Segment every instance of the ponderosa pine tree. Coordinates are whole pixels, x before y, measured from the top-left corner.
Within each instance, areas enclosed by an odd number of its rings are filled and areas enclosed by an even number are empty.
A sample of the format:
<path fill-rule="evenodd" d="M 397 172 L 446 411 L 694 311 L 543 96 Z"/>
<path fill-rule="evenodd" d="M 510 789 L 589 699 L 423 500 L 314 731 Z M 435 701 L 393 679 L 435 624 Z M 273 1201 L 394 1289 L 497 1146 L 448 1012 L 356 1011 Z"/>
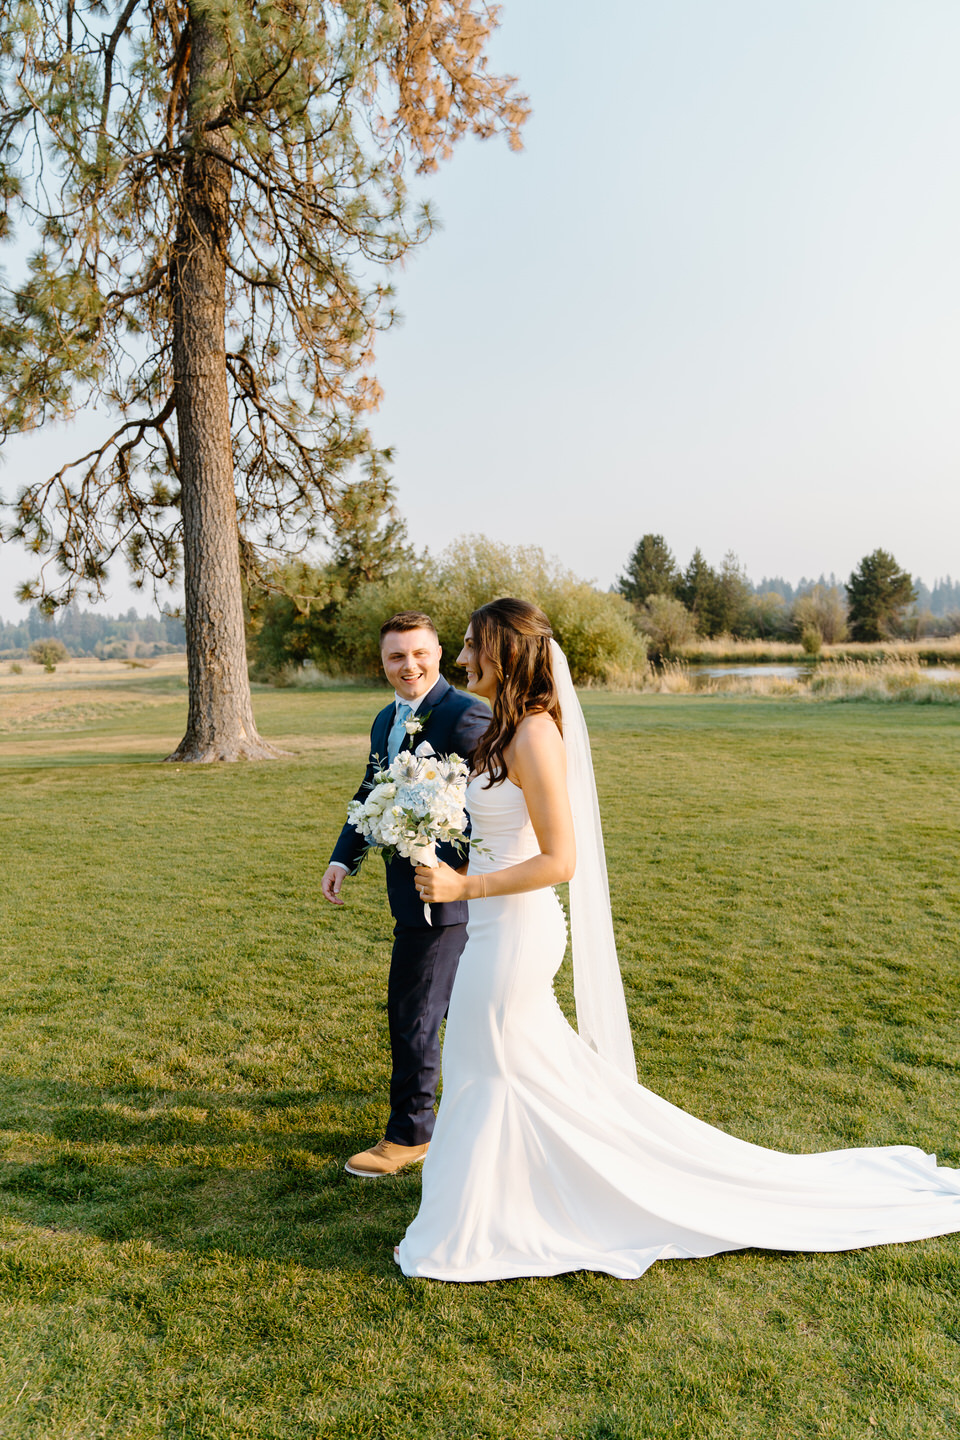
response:
<path fill-rule="evenodd" d="M 650 596 L 675 596 L 682 579 L 674 556 L 662 535 L 647 532 L 639 540 L 631 553 L 623 574 L 618 579 L 616 588 L 627 599 L 638 606 L 643 604 Z"/>
<path fill-rule="evenodd" d="M 863 558 L 845 586 L 849 602 L 849 620 L 852 637 L 859 641 L 878 641 L 886 637 L 900 610 L 914 600 L 916 593 L 910 575 L 901 570 L 892 554 L 880 548 Z"/>
<path fill-rule="evenodd" d="M 328 561 L 320 566 L 294 560 L 263 574 L 259 585 L 246 587 L 247 644 L 255 677 L 269 678 L 311 659 L 320 668 L 336 673 L 342 666 L 337 625 L 341 608 L 361 585 L 377 584 L 401 570 L 415 573 L 418 561 L 403 520 L 389 497 L 383 503 L 367 483 L 354 483 L 345 488 L 331 526 L 333 533 Z"/>
<path fill-rule="evenodd" d="M 696 548 L 678 586 L 678 596 L 695 617 L 699 634 L 712 638 L 725 634 L 740 634 L 749 624 L 752 593 L 741 564 L 733 551 L 726 552 L 720 572 L 709 565 L 701 550 Z"/>
<path fill-rule="evenodd" d="M 722 632 L 723 601 L 719 575 L 707 562 L 701 550 L 697 546 L 682 577 L 677 595 L 695 618 L 698 633 L 709 638 Z"/>
<path fill-rule="evenodd" d="M 742 634 L 750 623 L 751 587 L 741 563 L 733 550 L 725 553 L 718 579 L 718 596 L 717 621 L 719 634 Z"/>
<path fill-rule="evenodd" d="M 17 539 L 54 561 L 24 593 L 52 609 L 77 593 L 98 596 L 111 558 L 122 552 L 140 583 L 167 581 L 183 570 L 190 693 L 188 729 L 173 758 L 188 761 L 270 755 L 253 722 L 244 648 L 241 569 L 256 569 L 258 553 L 287 554 L 315 536 L 340 503 L 353 464 L 367 462 L 367 484 L 384 495 L 384 468 L 363 421 L 380 394 L 371 372 L 373 336 L 391 320 L 384 270 L 430 233 L 430 214 L 410 203 L 406 181 L 410 168 L 432 170 L 461 136 L 505 132 L 515 148 L 527 110 L 512 78 L 490 74 L 485 53 L 497 11 L 467 0 L 6 0 L 0 32 L 0 237 L 28 231 L 34 247 L 25 277 L 0 293 L 0 438 L 70 416 L 95 401 L 118 417 L 94 450 L 20 492 L 5 539 Z"/>

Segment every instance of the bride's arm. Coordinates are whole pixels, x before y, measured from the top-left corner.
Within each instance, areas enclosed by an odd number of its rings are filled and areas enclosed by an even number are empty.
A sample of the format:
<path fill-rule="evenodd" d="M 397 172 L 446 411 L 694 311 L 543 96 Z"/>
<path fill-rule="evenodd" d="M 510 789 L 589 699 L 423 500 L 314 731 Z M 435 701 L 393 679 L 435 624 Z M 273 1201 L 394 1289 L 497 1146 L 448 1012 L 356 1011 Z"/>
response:
<path fill-rule="evenodd" d="M 431 902 L 478 898 L 519 893 L 549 887 L 570 879 L 574 872 L 576 856 L 573 826 L 566 784 L 566 758 L 563 742 L 555 723 L 547 714 L 528 715 L 520 724 L 508 756 L 511 780 L 520 784 L 541 853 L 519 864 L 482 875 L 463 875 L 444 864 L 435 869 L 417 867 L 417 882 L 424 900 Z"/>

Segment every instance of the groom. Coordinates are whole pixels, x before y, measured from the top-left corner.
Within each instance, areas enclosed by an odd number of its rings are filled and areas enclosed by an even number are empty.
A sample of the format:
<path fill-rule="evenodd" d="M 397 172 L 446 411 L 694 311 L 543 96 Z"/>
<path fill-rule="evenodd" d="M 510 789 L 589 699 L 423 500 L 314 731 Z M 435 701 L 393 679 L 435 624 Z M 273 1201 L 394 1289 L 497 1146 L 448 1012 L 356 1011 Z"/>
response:
<path fill-rule="evenodd" d="M 400 857 L 386 863 L 387 895 L 396 926 L 388 984 L 388 1017 L 392 1056 L 391 1113 L 384 1137 L 370 1148 L 351 1157 L 344 1167 L 350 1174 L 376 1179 L 423 1159 L 433 1131 L 435 1094 L 440 1072 L 439 1028 L 447 1009 L 458 962 L 466 940 L 467 904 L 463 902 L 432 904 L 431 925 L 426 924 L 423 905 L 416 891 L 414 865 Z M 371 732 L 370 760 L 356 799 L 365 800 L 375 768 L 374 759 L 393 761 L 400 750 L 412 749 L 427 754 L 457 754 L 469 761 L 490 720 L 490 711 L 482 702 L 450 686 L 440 675 L 441 646 L 431 617 L 416 610 L 393 615 L 380 629 L 382 666 L 395 691 L 394 699 L 375 718 Z M 354 873 L 366 842 L 349 823 L 343 828 L 322 881 L 322 894 L 332 904 L 343 904 L 340 892 L 346 874 Z M 438 857 L 457 868 L 465 861 L 451 846 L 438 846 Z"/>

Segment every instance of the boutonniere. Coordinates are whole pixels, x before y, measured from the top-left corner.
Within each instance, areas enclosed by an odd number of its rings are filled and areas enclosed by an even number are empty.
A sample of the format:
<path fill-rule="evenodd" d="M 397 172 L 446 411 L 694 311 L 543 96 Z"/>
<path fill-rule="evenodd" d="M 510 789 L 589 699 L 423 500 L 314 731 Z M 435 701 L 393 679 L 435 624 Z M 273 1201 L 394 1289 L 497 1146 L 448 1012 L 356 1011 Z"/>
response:
<path fill-rule="evenodd" d="M 427 712 L 422 715 L 414 715 L 408 718 L 404 721 L 404 725 L 406 733 L 409 737 L 414 737 L 422 731 L 426 722 L 429 718 L 431 712 Z"/>

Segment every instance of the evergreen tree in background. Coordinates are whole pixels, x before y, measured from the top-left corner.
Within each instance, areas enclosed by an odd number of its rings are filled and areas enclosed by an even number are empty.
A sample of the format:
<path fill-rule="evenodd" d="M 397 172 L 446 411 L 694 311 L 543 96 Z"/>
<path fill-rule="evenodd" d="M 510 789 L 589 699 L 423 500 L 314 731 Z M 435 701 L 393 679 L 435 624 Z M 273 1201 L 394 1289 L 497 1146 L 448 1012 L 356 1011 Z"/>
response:
<path fill-rule="evenodd" d="M 380 397 L 371 369 L 374 333 L 391 319 L 383 271 L 429 234 L 430 216 L 410 205 L 405 178 L 411 167 L 432 170 L 462 136 L 505 132 L 515 148 L 527 110 L 511 79 L 490 74 L 485 53 L 497 12 L 469 0 L 19 0 L 5 6 L 0 46 L 0 238 L 21 222 L 35 244 L 25 280 L 0 291 L 0 438 L 68 417 L 91 401 L 114 412 L 118 423 L 91 453 L 21 490 L 6 537 L 54 560 L 24 592 L 50 609 L 79 594 L 100 595 L 110 559 L 121 552 L 139 581 L 170 581 L 183 568 L 190 699 L 187 731 L 173 758 L 194 761 L 273 754 L 256 732 L 246 671 L 241 571 L 257 572 L 260 556 L 302 548 L 337 510 L 351 466 L 365 460 L 373 508 L 387 496 L 383 456 L 375 452 L 363 418 Z"/>
<path fill-rule="evenodd" d="M 754 587 L 754 594 L 761 595 L 778 594 L 786 605 L 790 605 L 795 597 L 797 587 L 780 576 L 770 577 L 764 576 Z"/>
<path fill-rule="evenodd" d="M 338 502 L 337 511 L 330 521 L 333 534 L 331 559 L 328 569 L 340 582 L 346 596 L 352 595 L 359 585 L 382 580 L 404 566 L 416 564 L 415 551 L 409 542 L 406 525 L 393 502 L 392 489 L 383 494 L 369 485 L 353 484 L 346 487 Z"/>
<path fill-rule="evenodd" d="M 658 595 L 676 597 L 681 577 L 674 557 L 662 535 L 646 533 L 637 543 L 629 558 L 624 572 L 617 581 L 616 588 L 625 598 L 637 605 L 641 605 L 651 596 Z"/>
<path fill-rule="evenodd" d="M 930 607 L 933 614 L 943 616 L 953 613 L 960 613 L 960 581 L 954 582 L 949 575 L 935 582 L 932 588 Z"/>
<path fill-rule="evenodd" d="M 405 522 L 396 510 L 389 492 L 383 499 L 370 485 L 354 484 L 345 488 L 331 521 L 333 536 L 330 559 L 324 566 L 292 561 L 265 574 L 260 584 L 247 588 L 247 640 L 256 679 L 278 678 L 288 666 L 302 666 L 307 660 L 333 674 L 340 670 L 338 622 L 341 608 L 362 586 L 384 581 L 400 570 L 415 574 L 419 563 L 408 540 Z"/>
<path fill-rule="evenodd" d="M 861 641 L 879 641 L 890 633 L 900 610 L 915 600 L 915 590 L 910 576 L 900 568 L 892 555 L 881 548 L 862 559 L 859 567 L 853 571 L 845 587 L 849 603 L 849 621 L 852 638 Z"/>
<path fill-rule="evenodd" d="M 725 554 L 718 578 L 718 597 L 717 612 L 718 634 L 742 634 L 749 624 L 753 592 L 739 559 L 732 550 Z"/>
<path fill-rule="evenodd" d="M 698 633 L 708 637 L 720 634 L 723 628 L 722 620 L 724 611 L 724 605 L 718 573 L 708 564 L 699 546 L 694 552 L 683 574 L 679 590 L 679 597 L 696 619 Z"/>
<path fill-rule="evenodd" d="M 60 607 L 53 615 L 43 613 L 37 605 L 31 606 L 26 615 L 12 624 L 0 620 L 0 658 L 21 659 L 33 640 L 58 639 L 72 656 L 115 658 L 156 655 L 184 649 L 185 639 L 182 620 L 172 615 L 149 615 L 140 617 L 132 607 L 125 615 L 112 616 L 100 610 L 81 609 L 77 604 Z"/>

